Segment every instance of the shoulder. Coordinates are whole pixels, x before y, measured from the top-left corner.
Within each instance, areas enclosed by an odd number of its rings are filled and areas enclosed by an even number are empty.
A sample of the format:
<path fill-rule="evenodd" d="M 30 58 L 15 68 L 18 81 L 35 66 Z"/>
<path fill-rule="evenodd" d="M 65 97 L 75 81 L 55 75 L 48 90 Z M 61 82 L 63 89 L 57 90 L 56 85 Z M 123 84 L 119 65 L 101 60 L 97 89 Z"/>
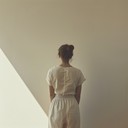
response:
<path fill-rule="evenodd" d="M 50 67 L 48 70 L 48 72 L 52 72 L 56 71 L 59 67 L 60 66 L 55 66 L 57 65 Z"/>
<path fill-rule="evenodd" d="M 82 71 L 80 69 L 76 67 L 72 67 L 73 70 L 79 73 Z"/>
<path fill-rule="evenodd" d="M 84 75 L 81 69 L 79 68 L 73 67 L 73 69 L 75 73 L 78 77 L 84 77 Z"/>

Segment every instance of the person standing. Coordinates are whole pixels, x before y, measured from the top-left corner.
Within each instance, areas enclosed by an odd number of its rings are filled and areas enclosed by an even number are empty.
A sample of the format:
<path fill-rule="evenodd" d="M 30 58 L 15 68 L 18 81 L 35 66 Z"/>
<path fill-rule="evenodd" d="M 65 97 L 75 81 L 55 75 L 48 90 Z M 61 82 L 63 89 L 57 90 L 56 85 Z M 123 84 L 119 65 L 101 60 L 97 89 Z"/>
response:
<path fill-rule="evenodd" d="M 65 45 L 61 45 L 58 50 L 58 54 L 61 60 L 61 64 L 56 66 L 55 66 L 52 67 L 48 70 L 46 79 L 49 86 L 50 99 L 51 101 L 49 108 L 48 123 L 48 128 L 80 128 L 80 115 L 79 106 L 81 91 L 83 82 L 86 80 L 81 70 L 75 67 L 70 64 L 70 61 L 73 55 L 74 46 L 73 45 L 63 44 Z"/>

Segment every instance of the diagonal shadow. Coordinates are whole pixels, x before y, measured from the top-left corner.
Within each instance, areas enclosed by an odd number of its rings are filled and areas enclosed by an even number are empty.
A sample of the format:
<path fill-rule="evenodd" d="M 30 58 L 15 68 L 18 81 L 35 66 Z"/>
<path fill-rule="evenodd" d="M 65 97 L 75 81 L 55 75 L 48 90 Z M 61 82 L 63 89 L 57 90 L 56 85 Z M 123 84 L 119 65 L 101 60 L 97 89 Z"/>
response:
<path fill-rule="evenodd" d="M 8 59 L 3 52 L 1 48 L 0 50 L 0 114 L 0 127 L 3 128 L 18 128 L 22 127 L 27 128 L 46 128 L 47 126 L 47 116 L 36 100 L 31 93 L 23 81 L 14 68 L 11 64 Z"/>

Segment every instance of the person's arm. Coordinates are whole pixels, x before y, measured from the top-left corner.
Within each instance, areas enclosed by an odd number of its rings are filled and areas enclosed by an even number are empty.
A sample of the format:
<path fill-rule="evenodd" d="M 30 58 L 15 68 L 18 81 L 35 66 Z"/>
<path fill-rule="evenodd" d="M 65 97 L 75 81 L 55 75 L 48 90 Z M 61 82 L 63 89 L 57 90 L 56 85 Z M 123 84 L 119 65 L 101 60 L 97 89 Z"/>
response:
<path fill-rule="evenodd" d="M 53 86 L 49 86 L 50 99 L 52 101 L 55 96 L 54 90 Z"/>
<path fill-rule="evenodd" d="M 75 97 L 79 105 L 80 100 L 81 92 L 81 90 L 82 86 L 80 85 L 81 86 L 77 86 L 76 89 Z"/>

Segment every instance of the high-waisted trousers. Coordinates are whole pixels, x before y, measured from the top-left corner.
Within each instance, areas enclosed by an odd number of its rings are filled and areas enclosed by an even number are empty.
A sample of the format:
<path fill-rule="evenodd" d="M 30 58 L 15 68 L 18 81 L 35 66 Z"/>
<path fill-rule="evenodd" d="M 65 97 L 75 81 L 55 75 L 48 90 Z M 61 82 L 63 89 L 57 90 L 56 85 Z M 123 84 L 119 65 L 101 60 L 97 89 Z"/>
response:
<path fill-rule="evenodd" d="M 50 104 L 49 111 L 48 124 L 48 128 L 80 128 L 80 115 L 79 106 L 74 96 L 72 95 L 56 95 Z"/>

